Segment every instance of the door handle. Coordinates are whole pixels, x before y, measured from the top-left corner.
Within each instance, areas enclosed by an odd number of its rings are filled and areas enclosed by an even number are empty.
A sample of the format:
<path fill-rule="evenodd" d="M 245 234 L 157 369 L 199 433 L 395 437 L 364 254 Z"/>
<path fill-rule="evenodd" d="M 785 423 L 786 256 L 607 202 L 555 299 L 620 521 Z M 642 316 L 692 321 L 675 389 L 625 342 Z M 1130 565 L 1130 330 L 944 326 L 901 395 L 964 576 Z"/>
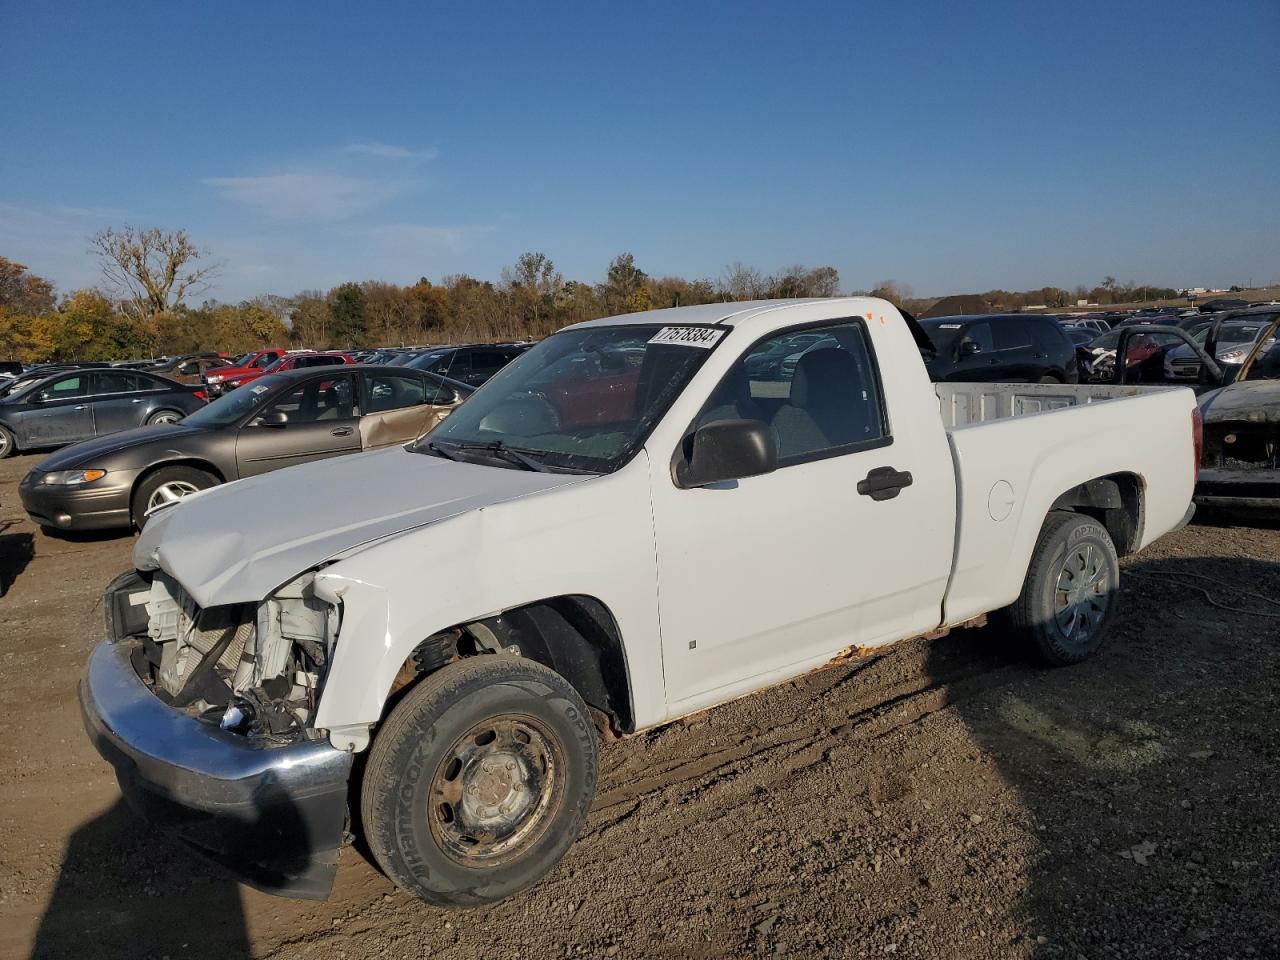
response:
<path fill-rule="evenodd" d="M 76 411 L 81 411 L 86 409 L 86 405 L 77 405 L 72 408 Z"/>
<path fill-rule="evenodd" d="M 874 500 L 879 501 L 895 498 L 904 488 L 913 484 L 913 475 L 908 471 L 900 471 L 888 466 L 871 469 L 864 480 L 857 483 L 857 491 L 860 495 L 869 496 Z"/>
<path fill-rule="evenodd" d="M 349 427 L 334 428 L 331 432 L 333 436 L 338 437 L 350 436 L 353 428 Z"/>
<path fill-rule="evenodd" d="M 133 398 L 130 403 L 142 403 L 146 401 L 146 398 Z"/>

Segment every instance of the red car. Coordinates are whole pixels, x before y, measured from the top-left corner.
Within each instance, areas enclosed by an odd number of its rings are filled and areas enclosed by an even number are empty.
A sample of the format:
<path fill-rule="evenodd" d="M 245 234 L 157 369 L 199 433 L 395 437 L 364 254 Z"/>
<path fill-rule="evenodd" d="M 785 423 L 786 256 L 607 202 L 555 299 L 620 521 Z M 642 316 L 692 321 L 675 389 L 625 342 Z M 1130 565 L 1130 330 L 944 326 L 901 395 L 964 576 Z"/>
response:
<path fill-rule="evenodd" d="M 265 367 L 249 370 L 229 376 L 223 376 L 223 392 L 235 389 L 266 375 L 289 370 L 332 365 L 355 364 L 354 358 L 347 354 L 335 351 L 325 352 L 302 351 L 288 353 Z"/>
<path fill-rule="evenodd" d="M 286 349 L 271 347 L 257 350 L 243 356 L 228 366 L 208 371 L 203 378 L 211 396 L 218 396 L 223 392 L 224 386 L 229 380 L 238 378 L 245 373 L 254 372 L 260 373 L 266 368 L 286 355 Z"/>

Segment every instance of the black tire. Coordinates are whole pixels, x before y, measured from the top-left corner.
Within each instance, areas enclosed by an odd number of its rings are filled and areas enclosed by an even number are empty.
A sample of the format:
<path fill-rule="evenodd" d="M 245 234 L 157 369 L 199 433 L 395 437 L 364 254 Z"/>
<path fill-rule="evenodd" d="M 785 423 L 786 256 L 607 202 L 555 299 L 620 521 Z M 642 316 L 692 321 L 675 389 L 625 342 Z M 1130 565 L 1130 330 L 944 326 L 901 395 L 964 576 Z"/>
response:
<path fill-rule="evenodd" d="M 366 839 L 381 868 L 400 887 L 432 905 L 464 907 L 494 903 L 536 883 L 559 861 L 580 831 L 595 794 L 598 749 L 595 730 L 585 704 L 564 677 L 533 661 L 503 654 L 478 656 L 446 667 L 424 679 L 395 707 L 375 739 L 363 777 L 361 807 Z M 530 758 L 546 747 L 542 762 Z M 502 730 L 514 723 L 514 736 Z M 501 809 L 518 806 L 513 815 Z M 494 826 L 501 814 L 509 819 Z"/>
<path fill-rule="evenodd" d="M 178 465 L 162 468 L 148 475 L 135 487 L 131 500 L 131 513 L 134 524 L 141 530 L 146 524 L 146 512 L 153 498 L 161 488 L 167 486 L 180 490 L 185 488 L 187 493 L 209 488 L 220 483 L 217 477 L 203 470 L 189 466 Z"/>
<path fill-rule="evenodd" d="M 1038 537 L 1020 596 L 1005 612 L 1010 626 L 1032 644 L 1046 664 L 1057 666 L 1076 664 L 1095 654 L 1105 640 L 1117 608 L 1120 569 L 1115 548 L 1108 531 L 1091 518 L 1070 512 L 1057 512 L 1049 514 Z"/>
<path fill-rule="evenodd" d="M 1063 381 L 1056 376 L 1051 374 L 1047 374 L 1041 377 L 1040 377 L 1038 382 L 1041 384 L 1061 384 Z"/>
<path fill-rule="evenodd" d="M 18 452 L 16 438 L 12 432 L 5 427 L 0 426 L 0 459 L 6 459 Z"/>
<path fill-rule="evenodd" d="M 154 425 L 160 423 L 175 423 L 183 419 L 185 415 L 180 410 L 162 409 L 154 412 L 148 416 L 145 425 Z"/>

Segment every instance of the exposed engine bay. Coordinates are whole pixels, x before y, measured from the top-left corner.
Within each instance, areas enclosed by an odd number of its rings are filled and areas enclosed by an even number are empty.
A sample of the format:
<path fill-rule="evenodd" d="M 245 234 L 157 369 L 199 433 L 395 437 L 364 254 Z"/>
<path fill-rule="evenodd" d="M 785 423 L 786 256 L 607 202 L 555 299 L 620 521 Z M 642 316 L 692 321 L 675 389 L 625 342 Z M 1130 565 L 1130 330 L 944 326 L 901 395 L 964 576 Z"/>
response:
<path fill-rule="evenodd" d="M 315 713 L 320 689 L 341 622 L 339 609 L 314 596 L 314 574 L 309 572 L 282 587 L 264 602 L 200 609 L 178 583 L 162 571 L 154 573 L 144 599 L 136 595 L 130 602 L 146 607 L 146 628 L 134 655 L 135 668 L 160 699 L 234 733 L 286 742 L 309 736 L 309 723 Z"/>

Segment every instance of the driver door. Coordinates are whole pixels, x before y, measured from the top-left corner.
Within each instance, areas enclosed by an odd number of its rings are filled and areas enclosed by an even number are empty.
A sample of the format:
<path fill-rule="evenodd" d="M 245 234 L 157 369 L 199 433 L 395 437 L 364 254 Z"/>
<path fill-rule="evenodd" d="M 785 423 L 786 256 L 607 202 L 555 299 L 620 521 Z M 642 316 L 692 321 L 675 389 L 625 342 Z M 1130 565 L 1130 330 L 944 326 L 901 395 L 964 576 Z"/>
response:
<path fill-rule="evenodd" d="M 940 420 L 905 425 L 900 437 L 892 432 L 865 323 L 853 319 L 822 326 L 824 337 L 783 368 L 782 379 L 755 379 L 752 372 L 768 367 L 754 360 L 790 335 L 786 330 L 759 343 L 739 359 L 706 403 L 693 428 L 720 420 L 754 419 L 771 425 L 779 463 L 772 473 L 690 489 L 680 487 L 668 465 L 672 451 L 653 451 L 651 476 L 664 670 L 669 706 L 677 715 L 737 694 L 765 677 L 833 656 L 844 647 L 896 639 L 936 627 L 951 563 L 954 526 L 954 473 Z M 881 491 L 870 483 L 887 469 L 906 474 L 897 490 Z"/>
<path fill-rule="evenodd" d="M 361 450 L 358 412 L 356 408 L 354 377 L 350 373 L 332 376 L 315 376 L 301 382 L 278 398 L 239 430 L 236 443 L 236 455 L 240 478 L 252 476 L 303 463 Z"/>
<path fill-rule="evenodd" d="M 30 395 L 21 416 L 27 446 L 52 446 L 80 441 L 94 437 L 94 424 L 91 401 L 90 376 L 88 370 L 62 376 Z"/>

